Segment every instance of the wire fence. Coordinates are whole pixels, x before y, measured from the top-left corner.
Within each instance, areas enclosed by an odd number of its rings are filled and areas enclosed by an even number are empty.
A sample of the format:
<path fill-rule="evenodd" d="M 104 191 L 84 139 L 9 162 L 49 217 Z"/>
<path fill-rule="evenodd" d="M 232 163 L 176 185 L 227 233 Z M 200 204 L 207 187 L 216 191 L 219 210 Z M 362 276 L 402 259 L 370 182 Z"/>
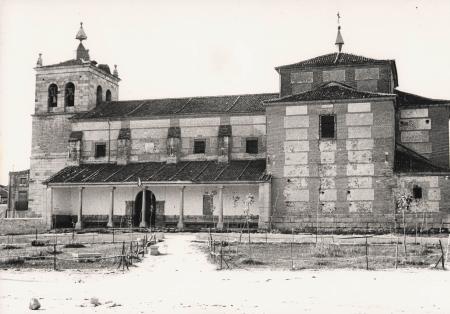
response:
<path fill-rule="evenodd" d="M 439 236 L 433 237 L 421 237 L 407 236 L 400 234 L 378 235 L 369 234 L 365 235 L 320 235 L 304 233 L 281 234 L 265 233 L 254 234 L 245 231 L 238 233 L 234 232 L 214 233 L 199 235 L 199 239 L 207 244 L 207 251 L 212 262 L 218 265 L 218 269 L 224 269 L 258 267 L 292 269 L 349 268 L 374 269 L 381 269 L 415 267 L 429 267 L 445 269 L 450 245 L 450 237 Z"/>
<path fill-rule="evenodd" d="M 137 262 L 141 261 L 149 251 L 149 246 L 153 255 L 158 253 L 156 244 L 164 239 L 165 234 L 145 231 L 141 229 L 135 231 L 127 229 L 125 230 L 115 230 L 110 233 L 89 233 L 79 234 L 74 232 L 68 233 L 48 234 L 18 235 L 0 236 L 0 267 L 11 268 L 38 268 L 59 270 L 66 269 L 119 268 L 125 269 Z"/>

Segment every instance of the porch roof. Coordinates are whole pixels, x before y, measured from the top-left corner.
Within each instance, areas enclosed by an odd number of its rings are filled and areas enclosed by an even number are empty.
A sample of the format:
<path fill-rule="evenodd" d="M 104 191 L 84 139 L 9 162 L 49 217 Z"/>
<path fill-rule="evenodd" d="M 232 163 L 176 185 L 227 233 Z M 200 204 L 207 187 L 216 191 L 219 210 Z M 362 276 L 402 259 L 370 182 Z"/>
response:
<path fill-rule="evenodd" d="M 126 165 L 108 164 L 84 164 L 77 166 L 70 166 L 63 169 L 57 173 L 44 183 L 48 185 L 57 185 L 110 184 L 114 183 L 119 185 L 124 184 L 135 184 L 139 180 L 144 183 L 148 182 L 169 183 L 185 182 L 190 183 L 208 183 L 212 182 L 219 183 L 228 183 L 261 182 L 270 180 L 270 175 L 266 174 L 266 162 L 263 158 L 256 160 L 233 160 L 228 163 L 219 163 L 216 161 L 183 161 L 173 164 L 162 162 L 131 163 Z"/>

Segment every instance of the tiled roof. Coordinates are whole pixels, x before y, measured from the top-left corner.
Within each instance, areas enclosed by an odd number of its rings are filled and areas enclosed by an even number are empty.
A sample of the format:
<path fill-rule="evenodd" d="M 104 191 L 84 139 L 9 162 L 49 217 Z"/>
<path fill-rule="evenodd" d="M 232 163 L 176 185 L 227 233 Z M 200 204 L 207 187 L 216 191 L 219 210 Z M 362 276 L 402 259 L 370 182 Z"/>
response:
<path fill-rule="evenodd" d="M 279 93 L 266 93 L 262 94 L 253 94 L 222 96 L 200 97 L 187 98 L 138 100 L 120 101 L 114 101 L 100 104 L 94 109 L 86 113 L 81 113 L 74 116 L 75 119 L 93 119 L 110 118 L 133 117 L 142 117 L 159 116 L 179 114 L 226 113 L 264 113 L 264 108 L 262 101 L 277 97 Z"/>
<path fill-rule="evenodd" d="M 392 62 L 392 60 L 379 60 L 357 55 L 346 53 L 339 53 L 337 60 L 336 58 L 338 54 L 337 52 L 333 53 L 327 54 L 309 59 L 299 62 L 282 66 L 276 67 L 277 70 L 285 68 L 302 67 L 327 66 L 346 65 L 369 64 L 377 64 L 381 63 Z"/>
<path fill-rule="evenodd" d="M 397 96 L 398 103 L 400 107 L 413 106 L 427 106 L 432 105 L 449 104 L 450 106 L 450 100 L 434 99 L 428 98 L 413 94 L 405 92 L 399 90 L 395 90 L 395 92 Z"/>
<path fill-rule="evenodd" d="M 84 61 L 80 59 L 71 59 L 59 63 L 46 65 L 39 67 L 40 68 L 48 68 L 66 66 L 77 66 L 81 65 L 90 64 L 94 66 L 98 65 L 96 61 Z M 110 75 L 112 75 L 110 71 L 109 66 L 104 64 L 100 64 L 96 67 L 101 71 Z"/>
<path fill-rule="evenodd" d="M 78 141 L 82 140 L 83 133 L 81 132 L 83 131 L 73 131 L 70 133 L 69 140 L 70 141 Z"/>
<path fill-rule="evenodd" d="M 127 165 L 105 164 L 88 164 L 66 167 L 50 178 L 46 183 L 51 184 L 115 183 L 130 183 L 137 182 L 139 177 L 142 182 L 166 182 L 189 181 L 193 183 L 220 182 L 237 182 L 252 181 L 257 182 L 270 180 L 270 175 L 266 175 L 266 162 L 263 158 L 259 160 L 234 160 L 227 163 L 219 163 L 215 161 L 182 161 L 175 164 L 170 164 L 162 162 L 131 163 Z"/>
<path fill-rule="evenodd" d="M 435 165 L 428 159 L 414 151 L 408 148 L 401 144 L 397 143 L 396 145 L 395 164 L 394 166 L 395 172 L 401 173 L 436 172 L 446 172 L 450 171 L 450 169 L 446 169 Z"/>
<path fill-rule="evenodd" d="M 359 91 L 351 87 L 338 83 L 329 83 L 313 90 L 304 92 L 299 94 L 291 95 L 276 99 L 269 100 L 265 103 L 279 103 L 286 102 L 309 101 L 328 100 L 351 99 L 355 99 L 376 98 L 394 96 L 396 96 L 392 94 L 376 93 L 361 91 Z"/>

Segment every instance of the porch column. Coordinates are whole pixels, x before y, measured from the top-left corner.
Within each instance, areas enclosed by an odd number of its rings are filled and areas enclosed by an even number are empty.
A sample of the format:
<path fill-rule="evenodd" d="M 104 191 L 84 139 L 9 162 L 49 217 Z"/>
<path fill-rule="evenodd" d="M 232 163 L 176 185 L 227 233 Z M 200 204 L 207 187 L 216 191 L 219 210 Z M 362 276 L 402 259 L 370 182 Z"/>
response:
<path fill-rule="evenodd" d="M 84 187 L 80 187 L 79 190 L 79 208 L 77 216 L 77 222 L 75 226 L 75 229 L 82 229 L 83 226 L 82 221 L 82 217 L 83 199 L 83 195 Z"/>
<path fill-rule="evenodd" d="M 271 182 L 265 182 L 259 184 L 258 196 L 259 202 L 259 215 L 258 228 L 263 229 L 265 229 L 270 228 L 271 206 Z"/>
<path fill-rule="evenodd" d="M 115 187 L 112 187 L 110 193 L 110 208 L 108 220 L 107 227 L 113 227 L 113 223 L 114 205 L 114 195 Z"/>
<path fill-rule="evenodd" d="M 218 222 L 216 228 L 220 230 L 222 230 L 224 225 L 223 224 L 223 192 L 224 186 L 219 186 L 218 195 L 218 205 L 217 203 L 218 209 Z"/>
<path fill-rule="evenodd" d="M 141 221 L 139 227 L 143 228 L 147 228 L 147 224 L 145 220 L 146 208 L 146 189 L 148 188 L 144 187 L 143 186 L 142 193 L 142 198 L 141 215 Z"/>
<path fill-rule="evenodd" d="M 53 224 L 53 220 L 54 204 L 53 206 L 54 199 L 54 195 L 53 197 L 54 192 L 52 187 L 50 187 L 49 190 L 49 207 L 48 211 L 49 213 L 48 224 L 50 227 L 50 229 L 52 229 L 54 228 Z"/>
<path fill-rule="evenodd" d="M 185 186 L 182 186 L 180 190 L 180 197 L 179 214 L 179 218 L 177 226 L 177 229 L 182 230 L 184 229 L 184 192 Z"/>

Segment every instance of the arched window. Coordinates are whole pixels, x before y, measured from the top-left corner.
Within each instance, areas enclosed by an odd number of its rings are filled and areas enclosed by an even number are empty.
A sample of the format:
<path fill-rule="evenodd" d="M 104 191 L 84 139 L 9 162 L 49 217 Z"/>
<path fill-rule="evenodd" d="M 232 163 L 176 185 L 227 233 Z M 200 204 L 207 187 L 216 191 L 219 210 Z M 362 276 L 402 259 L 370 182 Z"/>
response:
<path fill-rule="evenodd" d="M 58 88 L 56 84 L 51 84 L 48 89 L 48 106 L 51 107 L 56 107 L 57 105 L 57 100 Z"/>
<path fill-rule="evenodd" d="M 70 82 L 66 84 L 65 89 L 65 106 L 74 106 L 75 92 L 75 85 L 71 82 Z"/>
<path fill-rule="evenodd" d="M 97 87 L 96 98 L 96 103 L 97 105 L 101 103 L 103 101 L 102 94 L 102 87 L 100 86 Z"/>
<path fill-rule="evenodd" d="M 111 91 L 108 89 L 106 92 L 106 102 L 110 102 L 111 100 Z"/>

